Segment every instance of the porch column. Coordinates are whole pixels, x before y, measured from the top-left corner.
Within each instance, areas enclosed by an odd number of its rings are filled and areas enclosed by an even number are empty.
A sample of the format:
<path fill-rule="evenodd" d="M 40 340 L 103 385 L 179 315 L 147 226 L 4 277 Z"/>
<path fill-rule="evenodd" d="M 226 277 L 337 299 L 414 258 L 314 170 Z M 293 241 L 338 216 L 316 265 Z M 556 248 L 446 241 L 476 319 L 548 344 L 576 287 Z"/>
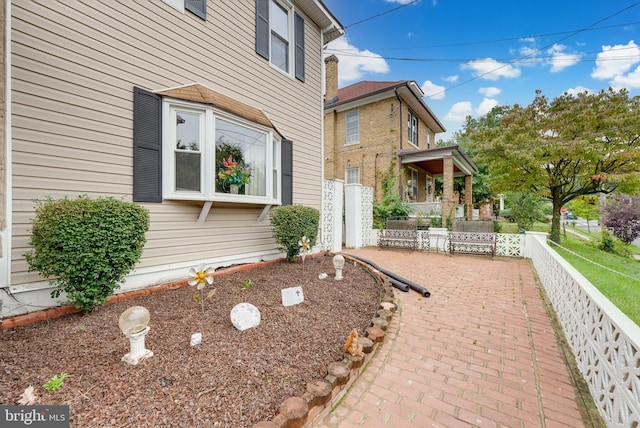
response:
<path fill-rule="evenodd" d="M 472 175 L 465 175 L 465 194 L 466 216 L 466 220 L 473 220 L 473 205 L 472 182 Z"/>
<path fill-rule="evenodd" d="M 443 156 L 443 188 L 442 211 L 442 223 L 444 228 L 448 224 L 452 224 L 453 220 L 455 217 L 455 207 L 453 181 L 453 156 Z"/>

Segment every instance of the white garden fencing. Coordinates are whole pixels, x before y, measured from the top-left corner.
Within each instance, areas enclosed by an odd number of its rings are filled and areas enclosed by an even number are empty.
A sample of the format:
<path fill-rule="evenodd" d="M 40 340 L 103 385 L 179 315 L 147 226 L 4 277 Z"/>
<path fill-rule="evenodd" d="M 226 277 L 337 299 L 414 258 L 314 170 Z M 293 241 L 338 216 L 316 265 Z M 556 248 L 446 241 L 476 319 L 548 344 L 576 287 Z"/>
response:
<path fill-rule="evenodd" d="M 546 244 L 546 235 L 527 235 L 527 248 L 525 256 L 531 258 L 540 280 L 554 308 L 577 363 L 578 367 L 586 380 L 597 407 L 608 427 L 640 427 L 640 327 L 625 315 L 604 296 L 585 278 Z"/>

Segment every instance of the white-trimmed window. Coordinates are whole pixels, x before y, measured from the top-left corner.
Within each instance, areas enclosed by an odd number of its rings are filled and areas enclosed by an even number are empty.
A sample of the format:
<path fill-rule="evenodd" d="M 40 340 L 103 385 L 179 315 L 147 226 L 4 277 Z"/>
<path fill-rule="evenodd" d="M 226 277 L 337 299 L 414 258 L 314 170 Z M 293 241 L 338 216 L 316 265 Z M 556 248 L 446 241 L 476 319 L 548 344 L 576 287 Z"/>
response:
<path fill-rule="evenodd" d="M 345 132 L 346 138 L 345 145 L 353 144 L 357 144 L 359 141 L 359 114 L 358 110 L 352 110 L 345 113 Z"/>
<path fill-rule="evenodd" d="M 408 168 L 407 187 L 407 195 L 410 200 L 417 201 L 418 197 L 418 171 L 412 168 Z"/>
<path fill-rule="evenodd" d="M 409 111 L 408 114 L 408 139 L 409 143 L 414 144 L 412 145 L 418 146 L 418 118 L 413 112 Z"/>
<path fill-rule="evenodd" d="M 276 68 L 290 76 L 294 70 L 296 79 L 305 81 L 305 53 L 304 20 L 302 16 L 295 12 L 291 4 L 285 0 L 256 0 L 256 52 L 267 60 Z"/>
<path fill-rule="evenodd" d="M 201 200 L 213 200 L 254 203 L 278 203 L 280 198 L 280 142 L 270 128 L 227 114 L 212 107 L 175 100 L 165 100 L 163 104 L 163 170 L 165 178 L 163 182 L 163 195 L 168 199 Z"/>
<path fill-rule="evenodd" d="M 345 184 L 360 184 L 360 169 L 359 167 L 355 167 L 353 168 L 347 168 L 345 172 Z"/>

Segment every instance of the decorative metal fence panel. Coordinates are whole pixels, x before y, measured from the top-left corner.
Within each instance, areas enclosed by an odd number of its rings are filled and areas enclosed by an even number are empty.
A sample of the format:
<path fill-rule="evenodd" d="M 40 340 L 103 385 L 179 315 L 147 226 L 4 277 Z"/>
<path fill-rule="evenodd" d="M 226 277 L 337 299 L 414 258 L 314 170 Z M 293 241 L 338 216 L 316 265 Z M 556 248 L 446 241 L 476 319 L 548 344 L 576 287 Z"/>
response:
<path fill-rule="evenodd" d="M 537 273 L 556 312 L 579 368 L 588 384 L 590 391 L 603 418 L 608 427 L 640 427 L 640 328 L 605 297 L 587 280 L 547 245 L 544 238 L 536 237 L 531 246 L 531 257 Z"/>

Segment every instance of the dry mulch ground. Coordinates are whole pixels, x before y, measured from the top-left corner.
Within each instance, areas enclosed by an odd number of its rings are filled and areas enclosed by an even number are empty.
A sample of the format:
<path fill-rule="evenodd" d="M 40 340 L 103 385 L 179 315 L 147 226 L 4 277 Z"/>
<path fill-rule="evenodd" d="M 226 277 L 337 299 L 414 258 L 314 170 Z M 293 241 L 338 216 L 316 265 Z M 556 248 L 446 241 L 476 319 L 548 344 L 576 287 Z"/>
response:
<path fill-rule="evenodd" d="M 346 262 L 343 281 L 335 281 L 331 256 L 320 256 L 293 263 L 280 262 L 249 270 L 217 276 L 212 287 L 216 289 L 216 295 L 204 303 L 204 314 L 199 303 L 194 302 L 195 287 L 183 287 L 108 305 L 86 315 L 73 314 L 28 326 L 0 331 L 0 404 L 15 404 L 27 386 L 34 386 L 39 404 L 66 404 L 70 406 L 71 426 L 80 427 L 116 426 L 191 427 L 247 427 L 274 417 L 280 404 L 289 397 L 303 395 L 308 382 L 326 377 L 328 364 L 342 359 L 345 340 L 353 327 L 364 332 L 378 308 L 380 286 L 362 267 Z M 149 309 L 151 329 L 146 338 L 146 346 L 155 354 L 135 367 L 120 361 L 130 348 L 129 343 L 118 327 L 118 318 L 125 309 L 136 304 Z M 250 302 L 261 311 L 261 322 L 258 327 L 240 331 L 233 327 L 229 315 L 232 308 L 240 302 Z M 282 306 L 281 289 L 302 286 L 305 301 L 294 306 Z M 47 391 L 41 386 L 53 376 L 64 371 L 70 374 L 58 392 Z M 190 347 L 191 334 L 202 332 L 203 343 Z M 253 284 L 243 291 L 243 284 L 250 279 Z M 323 272 L 328 274 L 328 279 L 318 279 Z"/>

